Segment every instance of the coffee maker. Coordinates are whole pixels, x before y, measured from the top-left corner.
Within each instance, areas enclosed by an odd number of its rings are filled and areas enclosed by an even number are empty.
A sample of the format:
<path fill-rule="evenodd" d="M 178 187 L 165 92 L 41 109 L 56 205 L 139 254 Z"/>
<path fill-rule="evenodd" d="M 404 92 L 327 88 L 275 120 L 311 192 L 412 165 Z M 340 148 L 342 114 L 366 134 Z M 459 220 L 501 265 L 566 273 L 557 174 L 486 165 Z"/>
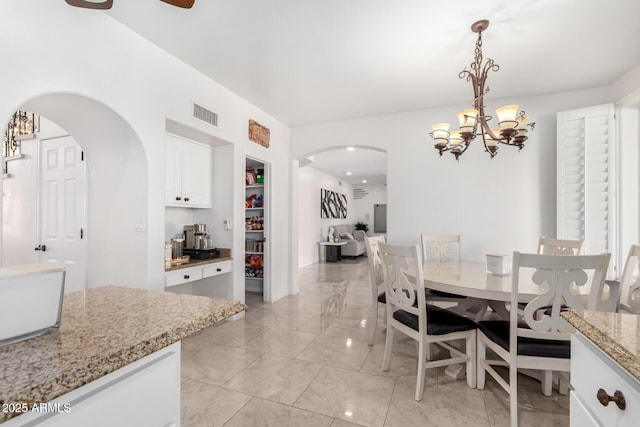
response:
<path fill-rule="evenodd" d="M 190 256 L 190 258 L 197 259 L 203 259 L 216 258 L 218 255 L 218 250 L 213 247 L 212 240 L 208 231 L 206 224 L 196 223 L 198 224 L 188 225 L 184 225 L 185 242 L 185 246 L 183 253 Z"/>

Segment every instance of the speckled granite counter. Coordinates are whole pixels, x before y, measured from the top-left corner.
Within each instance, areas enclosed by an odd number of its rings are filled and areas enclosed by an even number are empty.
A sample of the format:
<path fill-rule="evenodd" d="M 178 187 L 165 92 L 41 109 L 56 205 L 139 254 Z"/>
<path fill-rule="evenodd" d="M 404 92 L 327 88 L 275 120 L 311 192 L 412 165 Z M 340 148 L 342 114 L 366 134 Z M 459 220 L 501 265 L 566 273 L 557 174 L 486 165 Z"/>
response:
<path fill-rule="evenodd" d="M 108 286 L 81 292 L 72 293 L 65 296 L 61 325 L 59 331 L 24 341 L 0 347 L 0 403 L 35 403 L 46 402 L 84 385 L 224 319 L 245 310 L 246 306 L 238 302 L 188 295 Z M 15 415 L 0 412 L 0 424 Z"/>
<path fill-rule="evenodd" d="M 622 313 L 612 313 L 577 310 L 570 310 L 562 314 L 565 319 L 586 337 L 615 361 L 629 372 L 633 376 L 640 381 L 640 316 Z"/>

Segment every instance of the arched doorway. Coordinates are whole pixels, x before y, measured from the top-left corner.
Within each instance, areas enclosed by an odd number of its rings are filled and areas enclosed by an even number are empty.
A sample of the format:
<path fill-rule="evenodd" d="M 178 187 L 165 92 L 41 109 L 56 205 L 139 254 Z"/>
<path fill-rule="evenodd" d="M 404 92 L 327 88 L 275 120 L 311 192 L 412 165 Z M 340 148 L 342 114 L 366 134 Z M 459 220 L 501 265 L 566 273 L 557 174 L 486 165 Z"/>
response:
<path fill-rule="evenodd" d="M 369 234 L 384 234 L 386 230 L 386 191 L 387 155 L 385 151 L 377 148 L 360 146 L 356 147 L 345 145 L 324 148 L 299 158 L 298 183 L 298 261 L 294 268 L 318 262 L 322 259 L 322 251 L 318 242 L 326 239 L 328 227 L 343 224 L 352 225 L 359 223 L 366 226 Z M 326 218 L 321 213 L 321 194 L 338 193 L 346 202 L 346 214 L 339 218 Z"/>
<path fill-rule="evenodd" d="M 83 151 L 87 172 L 87 198 L 86 202 L 87 222 L 83 237 L 87 239 L 87 272 L 86 287 L 91 288 L 111 284 L 146 288 L 148 284 L 148 239 L 145 228 L 148 217 L 148 161 L 141 141 L 127 121 L 117 113 L 100 102 L 81 95 L 66 93 L 53 93 L 39 96 L 19 105 L 19 109 L 37 113 L 57 124 L 74 138 Z"/>

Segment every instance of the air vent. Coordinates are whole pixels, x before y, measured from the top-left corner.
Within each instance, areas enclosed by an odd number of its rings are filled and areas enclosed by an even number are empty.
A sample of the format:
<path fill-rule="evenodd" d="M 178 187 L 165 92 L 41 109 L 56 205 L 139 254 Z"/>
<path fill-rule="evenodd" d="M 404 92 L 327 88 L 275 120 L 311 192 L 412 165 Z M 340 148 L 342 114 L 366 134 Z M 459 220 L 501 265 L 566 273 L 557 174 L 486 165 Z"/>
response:
<path fill-rule="evenodd" d="M 364 199 L 369 193 L 364 189 L 359 188 L 355 188 L 353 189 L 354 199 Z"/>
<path fill-rule="evenodd" d="M 218 126 L 218 115 L 215 113 L 199 105 L 194 103 L 193 106 L 193 116 L 196 118 L 216 127 Z"/>

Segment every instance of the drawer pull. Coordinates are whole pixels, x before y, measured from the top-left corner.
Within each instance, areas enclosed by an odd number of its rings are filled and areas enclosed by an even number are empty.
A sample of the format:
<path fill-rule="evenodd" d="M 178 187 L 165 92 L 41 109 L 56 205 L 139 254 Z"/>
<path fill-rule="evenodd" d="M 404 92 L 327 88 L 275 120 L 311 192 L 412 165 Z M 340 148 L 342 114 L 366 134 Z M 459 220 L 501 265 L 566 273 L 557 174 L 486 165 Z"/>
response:
<path fill-rule="evenodd" d="M 221 272 L 223 270 L 221 268 L 217 268 L 216 270 L 217 272 Z"/>
<path fill-rule="evenodd" d="M 184 279 L 189 279 L 190 277 L 190 275 L 186 274 L 184 275 Z"/>
<path fill-rule="evenodd" d="M 615 391 L 613 396 L 608 395 L 608 393 L 602 388 L 597 391 L 597 398 L 600 403 L 604 406 L 608 406 L 609 402 L 612 401 L 617 405 L 619 409 L 624 410 L 626 409 L 626 401 L 624 395 L 621 391 L 617 390 Z"/>

